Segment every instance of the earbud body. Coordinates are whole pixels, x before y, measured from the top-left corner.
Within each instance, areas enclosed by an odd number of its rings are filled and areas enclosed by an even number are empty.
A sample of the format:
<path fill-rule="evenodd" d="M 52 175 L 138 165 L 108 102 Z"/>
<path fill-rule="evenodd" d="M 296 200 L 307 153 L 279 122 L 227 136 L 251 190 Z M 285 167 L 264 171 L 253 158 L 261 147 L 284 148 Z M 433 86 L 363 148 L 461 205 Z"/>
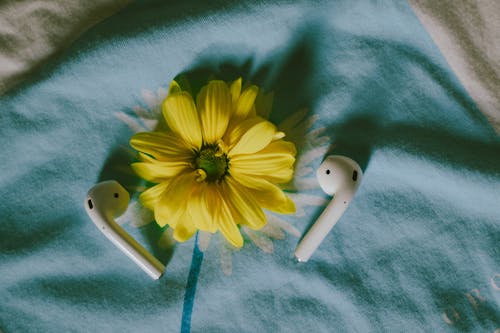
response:
<path fill-rule="evenodd" d="M 362 176 L 362 171 L 357 162 L 347 157 L 339 155 L 332 155 L 327 157 L 317 170 L 316 176 L 321 188 L 326 194 L 335 196 L 303 238 L 297 247 L 294 254 L 298 261 L 303 262 L 308 261 L 311 256 L 344 213 L 355 194 L 361 182 Z"/>
<path fill-rule="evenodd" d="M 130 197 L 128 192 L 117 182 L 112 180 L 99 183 L 89 190 L 85 203 L 85 208 L 87 213 L 93 222 L 102 233 L 117 247 L 130 258 L 149 275 L 152 279 L 160 279 L 166 267 L 154 257 L 142 246 L 134 239 L 120 226 L 116 223 L 115 218 L 123 214 L 127 209 Z"/>

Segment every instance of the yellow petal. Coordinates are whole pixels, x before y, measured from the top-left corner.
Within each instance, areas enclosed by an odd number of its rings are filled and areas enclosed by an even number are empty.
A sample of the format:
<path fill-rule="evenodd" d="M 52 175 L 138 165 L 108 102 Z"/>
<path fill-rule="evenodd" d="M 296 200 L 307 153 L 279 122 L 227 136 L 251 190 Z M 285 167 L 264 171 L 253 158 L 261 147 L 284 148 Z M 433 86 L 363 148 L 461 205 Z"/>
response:
<path fill-rule="evenodd" d="M 230 118 L 231 110 L 231 94 L 226 83 L 218 80 L 214 80 L 209 82 L 205 91 L 201 92 L 197 101 L 201 119 L 204 141 L 205 143 L 212 144 L 221 139 L 225 132 Z"/>
<path fill-rule="evenodd" d="M 273 141 L 276 141 L 281 139 L 285 137 L 286 136 L 284 132 L 278 131 L 278 133 L 277 131 L 273 137 Z"/>
<path fill-rule="evenodd" d="M 163 192 L 160 198 L 157 202 L 154 208 L 154 214 L 158 225 L 162 226 L 169 225 L 174 228 L 182 215 L 183 215 L 186 209 L 186 203 L 189 201 L 191 194 L 199 184 L 195 180 L 195 173 L 194 172 L 184 173 L 172 179 L 167 188 Z"/>
<path fill-rule="evenodd" d="M 151 187 L 144 191 L 140 194 L 139 199 L 142 205 L 151 210 L 154 210 L 156 203 L 160 198 L 162 194 L 166 189 L 170 183 L 167 181 L 161 183 Z"/>
<path fill-rule="evenodd" d="M 231 83 L 230 87 L 230 91 L 232 98 L 232 103 L 235 108 L 236 108 L 237 102 L 240 96 L 242 84 L 242 79 L 241 77 Z"/>
<path fill-rule="evenodd" d="M 285 183 L 291 180 L 293 173 L 293 165 L 295 161 L 294 155 L 296 154 L 295 146 L 293 143 L 280 140 L 272 142 L 266 147 L 260 151 L 254 154 L 238 155 L 234 156 L 231 160 L 231 171 L 242 173 L 252 176 L 263 178 L 274 183 Z"/>
<path fill-rule="evenodd" d="M 193 236 L 197 229 L 191 216 L 187 210 L 186 210 L 179 220 L 174 230 L 173 236 L 176 241 L 180 242 L 184 242 L 188 240 Z"/>
<path fill-rule="evenodd" d="M 195 225 L 198 229 L 210 232 L 217 232 L 217 225 L 216 221 L 219 214 L 219 210 L 220 202 L 218 202 L 218 195 L 215 193 L 214 184 L 209 184 L 206 182 L 202 182 L 198 188 L 191 194 L 191 201 L 190 199 L 188 210 Z"/>
<path fill-rule="evenodd" d="M 182 172 L 190 168 L 190 164 L 187 162 L 178 161 L 166 162 L 157 162 L 150 163 L 152 162 L 142 162 L 132 163 L 131 166 L 135 173 L 142 178 L 154 183 L 158 183 L 164 180 L 172 177 L 177 175 Z"/>
<path fill-rule="evenodd" d="M 229 157 L 240 154 L 249 154 L 254 153 L 264 148 L 271 142 L 276 131 L 276 127 L 270 122 L 256 117 L 252 117 L 238 124 L 233 130 L 230 135 L 230 139 L 234 140 L 239 136 L 240 136 L 236 143 L 230 150 L 228 154 Z M 254 119 L 259 119 L 258 123 Z"/>
<path fill-rule="evenodd" d="M 141 132 L 143 133 L 138 133 L 133 136 L 130 141 L 131 146 L 137 150 L 148 154 L 160 161 L 168 161 L 174 159 L 180 161 L 191 161 L 194 155 L 188 144 L 180 137 L 176 134 L 171 132 Z"/>
<path fill-rule="evenodd" d="M 286 214 L 290 214 L 295 212 L 295 205 L 293 201 L 285 195 L 285 194 L 280 188 L 268 181 L 262 178 L 249 176 L 235 171 L 231 171 L 231 175 L 238 183 L 247 188 L 247 189 L 253 196 L 259 204 L 262 207 L 275 212 Z"/>
<path fill-rule="evenodd" d="M 257 86 L 253 85 L 243 90 L 243 91 L 239 97 L 233 117 L 240 119 L 245 119 L 252 110 L 256 98 L 259 90 Z"/>
<path fill-rule="evenodd" d="M 182 90 L 179 84 L 174 80 L 173 79 L 169 87 L 168 93 L 167 97 L 169 95 L 178 93 L 182 91 Z"/>
<path fill-rule="evenodd" d="M 254 126 L 261 122 L 265 120 L 258 117 L 253 117 L 247 119 L 243 121 L 237 122 L 235 126 L 234 122 L 230 124 L 230 127 L 226 133 L 223 139 L 224 142 L 227 143 L 227 148 L 229 149 L 233 148 L 236 144 L 247 131 Z"/>
<path fill-rule="evenodd" d="M 202 110 L 205 106 L 206 95 L 207 93 L 208 85 L 206 85 L 202 87 L 197 96 L 196 101 L 196 106 L 199 114 L 201 114 Z"/>
<path fill-rule="evenodd" d="M 288 155 L 295 156 L 297 153 L 297 151 L 294 143 L 288 141 L 280 140 L 279 141 L 275 141 L 273 142 L 264 149 L 257 153 L 263 155 L 267 154 L 282 155 Z M 276 132 L 279 133 L 283 133 L 281 132 Z"/>
<path fill-rule="evenodd" d="M 248 191 L 247 189 L 236 182 L 231 176 L 227 176 L 224 188 L 226 201 L 230 209 L 233 216 L 237 214 L 241 215 L 242 221 L 235 221 L 235 222 L 247 225 L 251 228 L 257 230 L 262 228 L 267 222 L 264 213 L 258 203 Z"/>
<path fill-rule="evenodd" d="M 243 247 L 243 239 L 239 229 L 234 221 L 234 219 L 228 206 L 224 200 L 221 194 L 220 207 L 220 212 L 219 216 L 218 225 L 219 229 L 225 238 L 234 246 L 238 248 Z"/>
<path fill-rule="evenodd" d="M 168 96 L 163 103 L 162 108 L 164 117 L 170 129 L 181 137 L 194 148 L 200 148 L 202 144 L 202 138 L 201 127 L 197 111 L 191 95 L 188 93 L 183 91 L 178 93 Z"/>
<path fill-rule="evenodd" d="M 156 223 L 161 227 L 168 225 L 173 228 L 175 228 L 181 216 L 185 213 L 186 209 L 186 204 L 176 208 L 174 215 L 168 215 L 166 210 L 164 210 L 164 204 L 161 203 L 161 197 L 156 203 L 154 209 L 154 215 Z"/>
<path fill-rule="evenodd" d="M 141 162 L 148 162 L 153 163 L 158 161 L 153 157 L 144 153 L 140 152 L 138 152 L 138 160 Z"/>

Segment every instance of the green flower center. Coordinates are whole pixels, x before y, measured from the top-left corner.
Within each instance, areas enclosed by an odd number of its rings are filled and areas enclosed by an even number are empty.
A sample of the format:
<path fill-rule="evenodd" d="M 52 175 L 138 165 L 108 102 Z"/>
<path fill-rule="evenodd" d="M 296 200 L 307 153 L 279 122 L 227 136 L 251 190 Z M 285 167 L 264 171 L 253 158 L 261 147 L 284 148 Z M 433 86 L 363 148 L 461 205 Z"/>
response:
<path fill-rule="evenodd" d="M 220 148 L 216 143 L 212 145 L 206 145 L 201 148 L 196 157 L 194 161 L 195 167 L 198 171 L 199 176 L 198 179 L 200 181 L 207 180 L 205 181 L 213 182 L 222 180 L 228 172 L 229 164 L 229 160 L 226 154 L 222 152 Z"/>

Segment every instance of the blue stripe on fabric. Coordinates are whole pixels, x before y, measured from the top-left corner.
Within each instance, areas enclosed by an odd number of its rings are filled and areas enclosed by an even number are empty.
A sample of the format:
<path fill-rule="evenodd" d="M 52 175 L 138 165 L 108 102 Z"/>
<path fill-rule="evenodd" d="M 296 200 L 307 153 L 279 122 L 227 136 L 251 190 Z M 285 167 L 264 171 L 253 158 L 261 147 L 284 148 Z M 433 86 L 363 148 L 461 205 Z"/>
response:
<path fill-rule="evenodd" d="M 194 300 L 196 292 L 196 288 L 203 258 L 203 252 L 200 251 L 197 244 L 198 242 L 198 234 L 196 234 L 195 240 L 195 244 L 192 257 L 191 265 L 185 292 L 183 310 L 181 325 L 181 333 L 189 333 L 191 330 L 191 319 L 193 310 Z"/>

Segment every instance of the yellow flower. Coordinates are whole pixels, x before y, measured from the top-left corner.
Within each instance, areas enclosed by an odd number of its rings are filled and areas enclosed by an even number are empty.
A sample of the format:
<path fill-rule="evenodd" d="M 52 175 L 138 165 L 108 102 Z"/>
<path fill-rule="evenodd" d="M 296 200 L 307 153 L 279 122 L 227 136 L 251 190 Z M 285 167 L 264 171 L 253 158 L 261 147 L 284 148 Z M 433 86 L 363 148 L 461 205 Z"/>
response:
<path fill-rule="evenodd" d="M 257 230 L 263 227 L 267 222 L 262 208 L 281 213 L 294 213 L 295 205 L 276 184 L 289 182 L 292 177 L 296 151 L 293 143 L 282 140 L 284 136 L 272 123 L 256 115 L 255 102 L 259 88 L 253 85 L 241 91 L 241 78 L 229 84 L 218 80 L 211 81 L 200 90 L 195 103 L 188 91 L 183 91 L 174 80 L 170 86 L 169 93 L 162 105 L 162 111 L 169 130 L 139 133 L 132 137 L 130 143 L 139 153 L 140 162 L 133 163 L 132 167 L 139 176 L 156 185 L 142 192 L 139 199 L 144 206 L 154 211 L 155 219 L 160 226 L 168 225 L 174 229 L 174 238 L 178 241 L 187 241 L 198 229 L 214 233 L 220 231 L 233 246 L 240 247 L 244 244 L 238 225 L 244 225 Z"/>

